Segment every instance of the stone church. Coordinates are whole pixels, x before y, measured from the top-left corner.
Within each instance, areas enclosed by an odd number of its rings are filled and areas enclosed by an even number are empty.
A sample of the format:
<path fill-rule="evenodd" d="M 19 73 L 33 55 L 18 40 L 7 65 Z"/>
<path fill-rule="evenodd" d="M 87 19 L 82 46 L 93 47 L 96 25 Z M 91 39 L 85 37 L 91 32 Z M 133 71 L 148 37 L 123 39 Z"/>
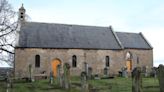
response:
<path fill-rule="evenodd" d="M 79 76 L 81 72 L 85 70 L 84 68 L 87 63 L 88 68 L 92 69 L 92 73 L 102 75 L 104 74 L 104 68 L 108 69 L 109 74 L 116 74 L 124 67 L 126 67 L 129 73 L 137 66 L 145 67 L 146 66 L 149 70 L 153 65 L 153 49 L 142 33 L 138 33 L 116 32 L 110 27 L 91 26 L 79 25 L 63 24 L 53 23 L 49 23 L 29 22 L 25 20 L 25 10 L 23 6 L 19 10 L 19 21 L 20 23 L 19 38 L 17 46 L 15 48 L 15 58 L 14 69 L 16 77 L 25 77 L 29 76 L 29 65 L 32 65 L 33 74 L 40 74 L 44 72 L 48 77 L 52 70 L 54 76 L 56 76 L 56 69 L 59 64 L 63 67 L 64 63 L 68 63 L 70 66 L 70 71 L 71 75 L 75 76 Z"/>

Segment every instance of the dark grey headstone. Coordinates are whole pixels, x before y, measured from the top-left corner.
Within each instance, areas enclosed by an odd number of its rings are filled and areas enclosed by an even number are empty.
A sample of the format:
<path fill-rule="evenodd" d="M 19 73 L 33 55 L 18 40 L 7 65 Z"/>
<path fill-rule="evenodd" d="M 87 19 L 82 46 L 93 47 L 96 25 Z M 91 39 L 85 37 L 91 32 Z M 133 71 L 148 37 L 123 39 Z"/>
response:
<path fill-rule="evenodd" d="M 134 70 L 132 72 L 132 92 L 142 92 L 142 82 L 141 69 L 140 67 L 138 67 L 134 68 Z"/>

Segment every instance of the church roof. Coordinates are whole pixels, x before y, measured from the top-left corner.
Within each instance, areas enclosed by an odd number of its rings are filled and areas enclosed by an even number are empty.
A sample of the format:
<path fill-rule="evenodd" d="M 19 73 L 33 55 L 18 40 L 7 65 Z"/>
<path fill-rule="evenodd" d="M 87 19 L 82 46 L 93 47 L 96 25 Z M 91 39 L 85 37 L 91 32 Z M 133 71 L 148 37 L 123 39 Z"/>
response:
<path fill-rule="evenodd" d="M 121 42 L 121 44 L 125 47 L 123 48 L 137 49 L 152 49 L 152 47 L 146 39 L 142 34 L 143 33 L 132 33 L 120 32 L 116 32 L 116 33 L 118 37 Z"/>
<path fill-rule="evenodd" d="M 151 47 L 148 43 L 144 37 L 139 34 L 131 33 L 123 33 L 119 32 L 115 33 L 111 28 L 112 27 L 103 27 L 93 26 L 73 25 L 65 24 L 47 23 L 27 22 L 25 22 L 21 27 L 20 31 L 19 42 L 19 43 L 17 47 L 24 48 L 60 48 L 65 49 L 63 48 L 69 49 L 67 48 L 74 49 L 117 49 L 130 48 L 134 48 L 151 49 Z"/>
<path fill-rule="evenodd" d="M 28 22 L 24 22 L 26 23 L 22 25 L 20 33 L 19 43 L 18 47 L 37 48 L 74 48 L 79 49 L 77 48 L 84 49 L 121 49 L 121 48 L 114 35 L 110 27 L 103 27 L 91 26 L 73 25 L 64 24 L 46 23 Z"/>

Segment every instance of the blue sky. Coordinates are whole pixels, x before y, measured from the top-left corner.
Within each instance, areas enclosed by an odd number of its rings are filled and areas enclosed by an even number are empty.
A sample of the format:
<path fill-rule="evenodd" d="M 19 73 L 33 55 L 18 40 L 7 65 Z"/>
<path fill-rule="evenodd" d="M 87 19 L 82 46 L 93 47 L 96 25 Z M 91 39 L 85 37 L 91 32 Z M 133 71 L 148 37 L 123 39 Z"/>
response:
<path fill-rule="evenodd" d="M 164 41 L 163 43 L 164 37 L 164 0 L 9 0 L 15 11 L 17 11 L 23 2 L 26 9 L 26 14 L 30 17 L 28 21 L 46 22 L 55 23 L 78 24 L 85 25 L 108 26 L 112 25 L 115 31 L 132 32 L 142 32 L 144 35 L 152 45 L 154 48 L 154 65 L 156 66 L 161 63 L 164 63 L 164 54 L 162 53 L 164 50 Z"/>

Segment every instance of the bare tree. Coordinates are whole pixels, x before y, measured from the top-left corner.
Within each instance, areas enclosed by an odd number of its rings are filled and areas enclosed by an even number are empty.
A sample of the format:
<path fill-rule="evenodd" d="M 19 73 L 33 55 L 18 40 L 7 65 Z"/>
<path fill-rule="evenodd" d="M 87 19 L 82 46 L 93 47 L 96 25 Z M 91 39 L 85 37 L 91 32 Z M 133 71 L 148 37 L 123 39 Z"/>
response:
<path fill-rule="evenodd" d="M 8 2 L 7 0 L 0 0 L 0 62 L 2 61 L 9 62 L 13 61 L 14 49 L 16 38 L 16 31 L 18 27 L 18 24 L 16 16 L 16 12 L 13 11 L 11 6 Z"/>

